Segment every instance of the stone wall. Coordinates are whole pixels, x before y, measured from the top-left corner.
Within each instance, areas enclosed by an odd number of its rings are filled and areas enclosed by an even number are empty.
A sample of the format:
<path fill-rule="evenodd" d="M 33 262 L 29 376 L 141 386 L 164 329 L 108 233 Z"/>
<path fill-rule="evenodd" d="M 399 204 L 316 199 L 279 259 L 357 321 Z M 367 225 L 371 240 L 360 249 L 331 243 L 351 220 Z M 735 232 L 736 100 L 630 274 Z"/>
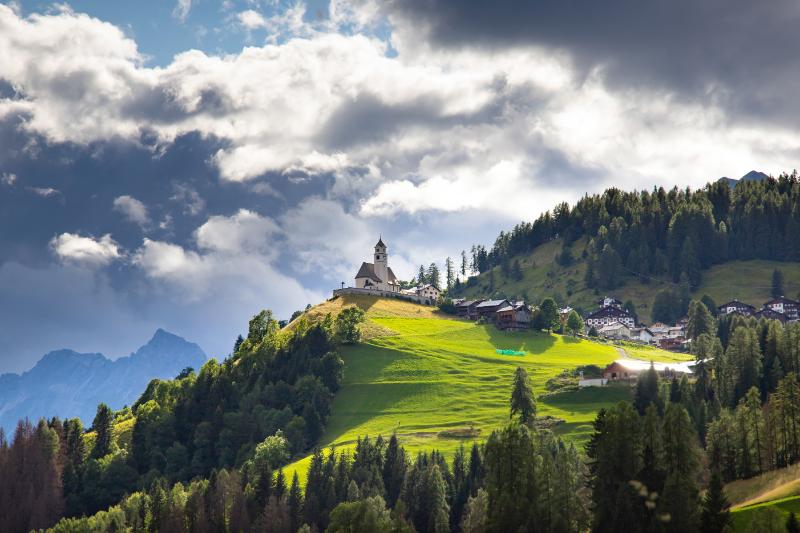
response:
<path fill-rule="evenodd" d="M 424 305 L 435 305 L 436 301 L 430 298 L 426 298 L 421 296 L 373 289 L 358 288 L 352 287 L 346 287 L 348 288 L 336 289 L 333 291 L 333 295 L 337 296 L 350 294 L 355 295 L 367 295 L 398 299 L 412 302 Z"/>

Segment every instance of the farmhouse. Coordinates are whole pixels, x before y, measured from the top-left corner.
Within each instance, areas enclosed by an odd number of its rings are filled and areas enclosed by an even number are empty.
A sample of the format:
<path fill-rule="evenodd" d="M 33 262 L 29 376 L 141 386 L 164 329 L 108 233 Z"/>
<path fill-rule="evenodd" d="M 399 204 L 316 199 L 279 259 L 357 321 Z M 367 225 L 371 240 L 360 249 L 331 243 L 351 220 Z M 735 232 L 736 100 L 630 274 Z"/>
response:
<path fill-rule="evenodd" d="M 501 300 L 487 300 L 478 304 L 475 309 L 478 317 L 487 317 L 491 320 L 495 320 L 495 315 L 498 310 L 512 304 L 506 298 Z"/>
<path fill-rule="evenodd" d="M 606 338 L 622 340 L 620 339 L 629 339 L 631 336 L 631 329 L 626 324 L 618 322 L 614 322 L 604 326 L 598 330 L 598 334 Z"/>
<path fill-rule="evenodd" d="M 603 378 L 609 381 L 634 380 L 641 374 L 648 370 L 652 364 L 657 373 L 662 377 L 672 377 L 685 374 L 692 374 L 691 362 L 668 364 L 653 362 L 649 362 L 631 359 L 619 359 L 607 366 L 603 371 Z"/>
<path fill-rule="evenodd" d="M 606 306 L 596 311 L 588 316 L 585 321 L 587 326 L 587 329 L 593 327 L 598 330 L 604 326 L 616 323 L 620 323 L 625 325 L 629 328 L 635 327 L 635 320 L 633 315 L 622 309 L 615 306 Z"/>
<path fill-rule="evenodd" d="M 402 291 L 405 295 L 406 294 L 416 295 L 420 297 L 434 302 L 438 301 L 441 294 L 438 288 L 431 284 L 424 284 L 410 289 L 406 289 Z"/>
<path fill-rule="evenodd" d="M 800 316 L 800 302 L 782 296 L 780 297 L 774 298 L 764 303 L 763 308 L 784 315 L 784 321 L 789 320 L 797 320 Z"/>
<path fill-rule="evenodd" d="M 621 301 L 617 299 L 612 297 L 607 296 L 597 302 L 601 308 L 612 307 L 619 308 L 617 309 L 622 309 L 623 305 Z"/>
<path fill-rule="evenodd" d="M 465 300 L 455 306 L 456 308 L 456 313 L 460 316 L 474 320 L 478 318 L 476 307 L 485 300 L 478 299 L 480 300 Z"/>
<path fill-rule="evenodd" d="M 720 315 L 740 314 L 746 316 L 752 316 L 755 312 L 755 307 L 735 299 L 717 307 Z"/>
<path fill-rule="evenodd" d="M 650 329 L 645 327 L 639 328 L 632 328 L 630 331 L 630 336 L 631 340 L 635 340 L 645 344 L 649 344 L 654 341 L 655 337 L 653 333 Z"/>
<path fill-rule="evenodd" d="M 763 318 L 769 320 L 777 320 L 784 323 L 788 320 L 788 316 L 782 312 L 776 311 L 770 308 L 765 307 L 754 314 L 754 317 L 759 320 Z"/>
<path fill-rule="evenodd" d="M 529 308 L 523 303 L 516 303 L 512 305 L 505 306 L 497 310 L 495 320 L 498 328 L 506 330 L 524 330 L 530 327 L 532 314 Z"/>

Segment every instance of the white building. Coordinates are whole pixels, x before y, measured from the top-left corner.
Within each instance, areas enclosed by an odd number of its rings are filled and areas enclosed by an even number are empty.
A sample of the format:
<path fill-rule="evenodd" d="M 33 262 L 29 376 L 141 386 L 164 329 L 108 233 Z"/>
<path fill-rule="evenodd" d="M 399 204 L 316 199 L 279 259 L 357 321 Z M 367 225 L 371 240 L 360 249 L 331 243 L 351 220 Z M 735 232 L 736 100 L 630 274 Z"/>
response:
<path fill-rule="evenodd" d="M 386 246 L 380 238 L 374 249 L 374 263 L 363 262 L 355 277 L 355 287 L 362 289 L 370 289 L 388 292 L 400 292 L 400 286 L 396 277 L 388 265 L 388 255 Z"/>

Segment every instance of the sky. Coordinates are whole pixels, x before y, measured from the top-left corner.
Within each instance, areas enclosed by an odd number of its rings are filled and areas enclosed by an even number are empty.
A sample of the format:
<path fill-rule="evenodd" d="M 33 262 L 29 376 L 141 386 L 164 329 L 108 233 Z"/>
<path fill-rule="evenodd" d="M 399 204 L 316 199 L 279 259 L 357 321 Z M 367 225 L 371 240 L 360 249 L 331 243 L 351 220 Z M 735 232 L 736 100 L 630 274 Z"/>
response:
<path fill-rule="evenodd" d="M 419 265 L 454 257 L 475 243 L 490 245 L 499 232 L 555 206 L 607 188 L 698 187 L 722 176 L 738 177 L 754 169 L 775 175 L 794 169 L 800 142 L 800 55 L 794 34 L 800 18 L 800 4 L 790 1 L 708 0 L 510 1 L 425 0 L 229 1 L 196 0 L 84 1 L 61 3 L 30 1 L 0 3 L 0 373 L 26 371 L 48 350 L 67 348 L 117 357 L 135 351 L 159 326 L 199 344 L 212 356 L 225 357 L 253 314 L 268 307 L 279 319 L 330 296 L 332 289 L 351 281 L 380 235 L 389 247 L 390 265 L 400 278 L 411 279 Z"/>

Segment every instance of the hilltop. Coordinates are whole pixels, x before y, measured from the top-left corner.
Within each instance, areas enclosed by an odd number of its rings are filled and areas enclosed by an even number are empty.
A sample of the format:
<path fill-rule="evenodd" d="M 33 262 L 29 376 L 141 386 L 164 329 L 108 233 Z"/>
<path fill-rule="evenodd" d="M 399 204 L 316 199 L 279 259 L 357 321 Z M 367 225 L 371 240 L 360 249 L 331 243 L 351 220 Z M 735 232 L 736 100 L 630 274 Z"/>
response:
<path fill-rule="evenodd" d="M 199 346 L 171 333 L 158 329 L 147 343 L 129 356 L 112 360 L 99 353 L 81 353 L 65 349 L 50 352 L 41 358 L 32 369 L 21 374 L 0 374 L 0 425 L 8 434 L 12 434 L 18 420 L 26 418 L 35 421 L 42 417 L 58 416 L 64 418 L 78 417 L 87 425 L 91 423 L 98 404 L 102 402 L 117 410 L 131 404 L 140 396 L 151 379 L 160 378 L 173 378 L 186 367 L 201 368 L 207 357 Z"/>
<path fill-rule="evenodd" d="M 320 446 L 352 447 L 359 436 L 388 436 L 394 432 L 409 451 L 437 449 L 450 456 L 460 445 L 483 439 L 507 422 L 512 375 L 517 366 L 524 366 L 531 378 L 541 417 L 552 417 L 556 434 L 582 448 L 591 430 L 591 423 L 599 409 L 630 397 L 630 388 L 623 385 L 548 394 L 547 381 L 565 371 L 588 365 L 603 367 L 622 355 L 615 346 L 559 335 L 535 332 L 503 332 L 488 324 L 481 325 L 444 314 L 433 308 L 399 300 L 349 295 L 329 300 L 307 311 L 307 316 L 317 317 L 355 304 L 366 311 L 365 338 L 361 344 L 340 348 L 345 365 L 342 388 L 335 397 L 327 430 L 320 441 Z M 648 348 L 634 356 L 655 360 L 672 361 L 688 357 Z M 308 458 L 290 465 L 287 471 L 305 475 Z M 524 356 L 497 355 L 496 349 L 524 351 Z"/>

